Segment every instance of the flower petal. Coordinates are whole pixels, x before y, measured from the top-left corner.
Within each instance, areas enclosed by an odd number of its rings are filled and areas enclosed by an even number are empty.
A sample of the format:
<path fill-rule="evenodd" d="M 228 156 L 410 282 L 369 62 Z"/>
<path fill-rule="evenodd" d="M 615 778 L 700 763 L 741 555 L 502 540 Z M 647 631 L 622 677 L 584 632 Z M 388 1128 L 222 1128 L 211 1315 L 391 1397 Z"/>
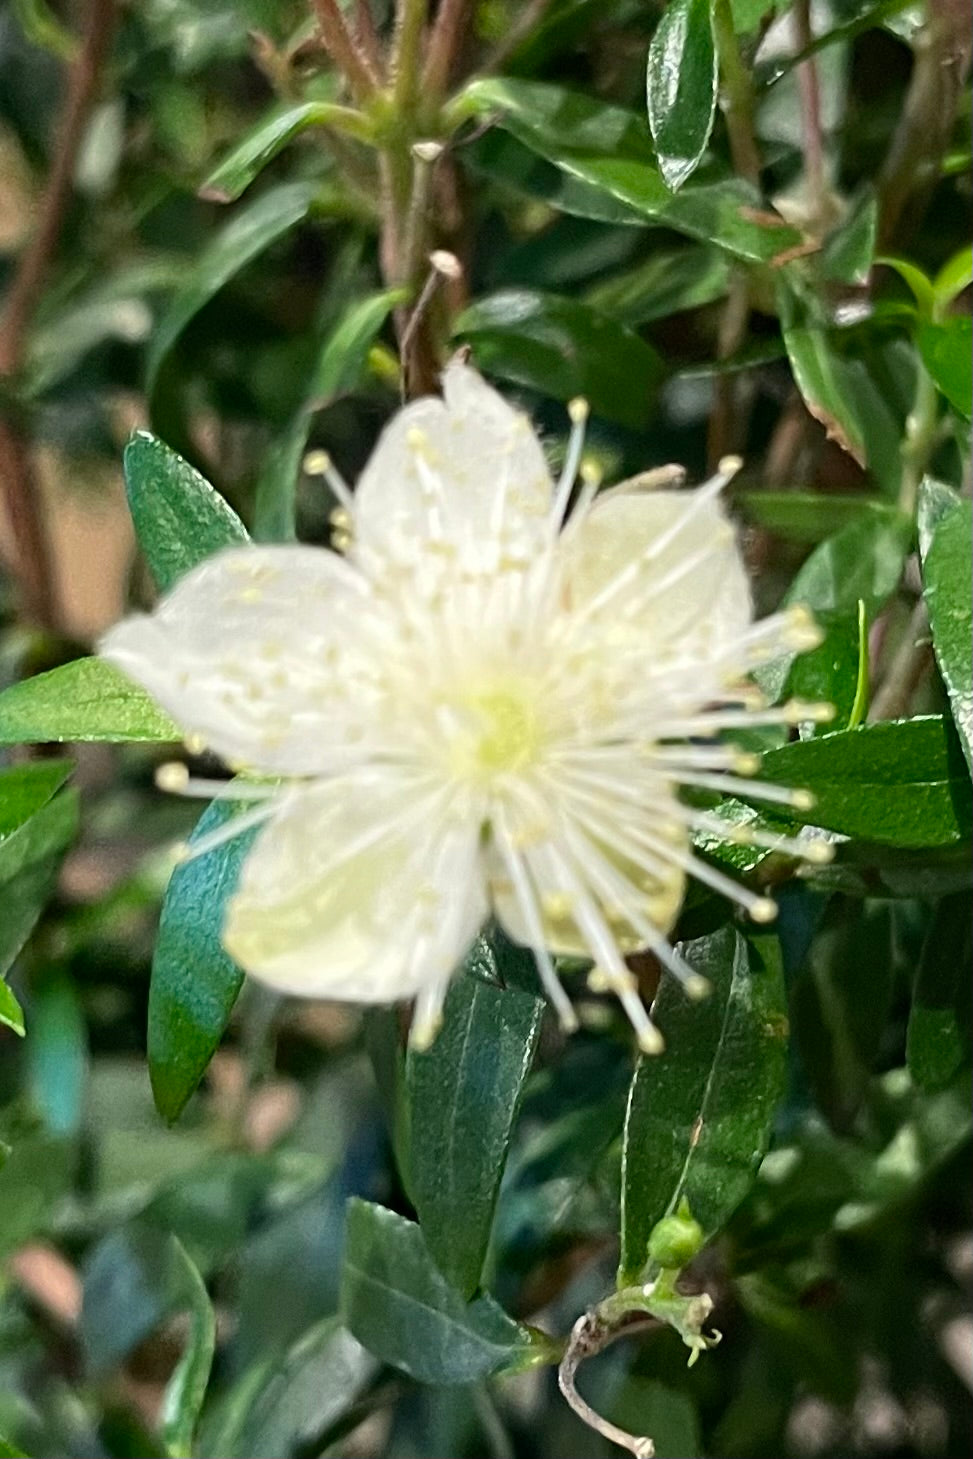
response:
<path fill-rule="evenodd" d="M 326 770 L 349 742 L 361 740 L 367 730 L 374 670 L 361 629 L 373 609 L 364 580 L 340 557 L 324 550 L 298 546 L 254 547 L 218 553 L 181 580 L 151 614 L 131 616 L 112 629 L 101 642 L 100 653 L 148 690 L 180 725 L 226 759 L 271 774 L 307 775 Z"/>
<path fill-rule="evenodd" d="M 442 813 L 442 798 L 393 785 L 387 782 L 328 782 L 287 792 L 244 865 L 240 887 L 230 905 L 223 939 L 228 951 L 251 975 L 285 993 L 368 1003 L 391 1002 L 442 985 L 455 970 L 483 922 L 487 908 L 476 823 L 461 824 Z"/>
<path fill-rule="evenodd" d="M 610 492 L 597 502 L 577 532 L 568 531 L 562 545 L 565 580 L 571 608 L 586 609 L 594 621 L 601 617 L 614 631 L 628 621 L 642 635 L 653 658 L 677 654 L 680 658 L 716 656 L 743 633 L 753 617 L 748 579 L 733 526 L 715 495 L 699 496 L 693 492 L 659 490 Z"/>
<path fill-rule="evenodd" d="M 494 571 L 499 558 L 530 558 L 542 544 L 553 488 L 543 451 L 527 417 L 512 407 L 469 366 L 456 360 L 443 372 L 444 399 L 430 397 L 418 400 L 397 413 L 385 429 L 359 481 L 354 498 L 356 543 L 398 563 L 427 565 L 431 557 L 458 559 L 462 569 Z"/>

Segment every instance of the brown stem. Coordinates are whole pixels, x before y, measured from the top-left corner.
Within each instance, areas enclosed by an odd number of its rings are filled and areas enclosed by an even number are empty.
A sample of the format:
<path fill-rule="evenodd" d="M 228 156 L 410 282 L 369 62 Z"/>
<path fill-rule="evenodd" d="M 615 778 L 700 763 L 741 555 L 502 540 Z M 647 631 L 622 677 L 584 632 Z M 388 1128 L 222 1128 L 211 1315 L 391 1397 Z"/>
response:
<path fill-rule="evenodd" d="M 619 1328 L 613 1328 L 604 1323 L 595 1311 L 589 1311 L 579 1318 L 572 1329 L 567 1347 L 558 1369 L 558 1386 L 565 1400 L 582 1421 L 595 1432 L 641 1459 L 652 1459 L 656 1451 L 651 1438 L 632 1434 L 599 1415 L 576 1390 L 576 1373 L 582 1362 L 599 1353 L 623 1336 L 629 1336 L 658 1325 L 653 1319 L 639 1319 Z"/>
<path fill-rule="evenodd" d="M 46 277 L 58 243 L 70 194 L 76 160 L 103 66 L 109 52 L 116 12 L 115 0 L 90 0 L 86 28 L 78 51 L 68 70 L 67 89 L 51 169 L 40 205 L 37 226 L 18 262 L 5 302 L 0 328 L 0 377 L 15 377 L 23 366 L 29 329 L 43 292 Z M 19 559 L 18 568 L 27 611 L 44 624 L 54 626 L 60 617 L 49 545 L 32 461 L 29 435 L 19 419 L 0 419 L 0 482 Z"/>
<path fill-rule="evenodd" d="M 811 225 L 816 228 L 825 222 L 827 183 L 825 173 L 819 79 L 815 60 L 812 56 L 797 67 L 797 81 L 802 117 L 802 140 L 806 186 L 812 212 Z M 803 52 L 813 43 L 809 0 L 796 0 L 794 12 L 798 49 Z"/>
<path fill-rule="evenodd" d="M 870 722 L 903 717 L 908 714 L 915 693 L 932 668 L 933 656 L 929 635 L 929 622 L 925 602 L 921 599 L 914 608 L 901 642 L 891 662 L 880 687 L 873 699 L 868 716 Z"/>
<path fill-rule="evenodd" d="M 440 0 L 430 37 L 422 81 L 423 89 L 431 96 L 438 98 L 446 93 L 461 49 L 468 32 L 472 0 Z"/>
<path fill-rule="evenodd" d="M 732 373 L 718 373 L 715 378 L 714 404 L 708 427 L 707 456 L 710 469 L 715 470 L 721 458 L 742 444 L 742 432 L 739 418 L 737 380 Z M 738 266 L 731 276 L 728 298 L 720 320 L 717 341 L 717 360 L 722 361 L 729 360 L 745 341 L 750 314 L 750 282 L 743 269 Z"/>
<path fill-rule="evenodd" d="M 335 0 L 312 0 L 323 44 L 334 63 L 346 78 L 358 101 L 367 100 L 379 86 L 380 79 L 363 46 L 349 28 L 344 15 Z"/>
<path fill-rule="evenodd" d="M 941 160 L 948 145 L 956 115 L 957 106 L 970 58 L 967 0 L 928 0 L 928 21 L 914 43 L 915 58 L 912 75 L 901 116 L 878 180 L 879 218 L 879 248 L 887 248 L 894 236 L 900 243 L 902 234 L 917 223 L 939 178 Z"/>
<path fill-rule="evenodd" d="M 368 0 L 355 0 L 355 35 L 376 76 L 381 77 L 384 70 L 384 63 L 381 44 Z"/>

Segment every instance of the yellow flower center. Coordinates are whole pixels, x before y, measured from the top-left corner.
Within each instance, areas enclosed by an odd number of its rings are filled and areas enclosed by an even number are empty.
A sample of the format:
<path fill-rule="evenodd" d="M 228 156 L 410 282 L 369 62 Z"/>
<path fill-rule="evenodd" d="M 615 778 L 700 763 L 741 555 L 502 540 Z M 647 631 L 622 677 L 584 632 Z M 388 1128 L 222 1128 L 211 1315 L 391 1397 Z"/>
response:
<path fill-rule="evenodd" d="M 522 770 L 536 759 L 542 743 L 542 736 L 535 705 L 526 685 L 517 684 L 473 689 L 457 697 L 453 704 L 461 716 L 462 727 L 453 741 L 451 757 L 455 773 L 476 780 L 490 779 L 497 775 Z"/>

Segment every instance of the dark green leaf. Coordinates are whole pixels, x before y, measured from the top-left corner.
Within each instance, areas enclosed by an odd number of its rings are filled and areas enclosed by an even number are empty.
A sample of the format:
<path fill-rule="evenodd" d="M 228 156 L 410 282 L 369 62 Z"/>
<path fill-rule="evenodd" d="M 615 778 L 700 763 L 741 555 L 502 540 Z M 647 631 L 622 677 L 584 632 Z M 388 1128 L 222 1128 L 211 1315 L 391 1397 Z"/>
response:
<path fill-rule="evenodd" d="M 402 1369 L 421 1382 L 447 1385 L 473 1382 L 501 1369 L 519 1369 L 536 1361 L 539 1351 L 529 1332 L 514 1321 L 486 1294 L 468 1303 L 448 1284 L 429 1255 L 419 1227 L 386 1209 L 357 1199 L 349 1202 L 341 1300 L 343 1321 L 355 1337 L 375 1356 Z"/>
<path fill-rule="evenodd" d="M 61 1212 L 63 1200 L 71 1183 L 74 1163 L 74 1148 L 69 1142 L 43 1134 L 29 1134 L 17 1138 L 0 1163 L 0 1260 L 32 1238 L 49 1231 Z"/>
<path fill-rule="evenodd" d="M 954 720 L 968 763 L 973 771 L 973 664 L 970 659 L 973 640 L 973 605 L 971 601 L 971 583 L 973 579 L 973 506 L 968 499 L 953 507 L 936 526 L 923 560 L 924 595 L 928 610 L 935 653 L 948 693 Z"/>
<path fill-rule="evenodd" d="M 410 1052 L 406 1068 L 412 1142 L 408 1157 L 409 1190 L 421 1222 L 426 1246 L 445 1277 L 465 1296 L 471 1296 L 479 1282 L 491 1234 L 495 1206 L 518 1107 L 538 1036 L 544 1002 L 512 987 L 502 989 L 468 975 L 455 979 L 446 1000 L 443 1027 L 428 1052 Z M 501 979 L 505 971 L 487 937 L 479 938 Z M 531 955 L 507 945 L 507 958 L 527 958 Z"/>
<path fill-rule="evenodd" d="M 878 215 L 877 199 L 870 190 L 861 198 L 841 224 L 827 239 L 821 255 L 822 272 L 827 279 L 851 285 L 867 285 L 874 260 Z"/>
<path fill-rule="evenodd" d="M 944 846 L 968 837 L 971 824 L 971 782 L 952 724 L 935 715 L 910 720 L 877 722 L 782 746 L 763 755 L 762 774 L 772 782 L 810 790 L 816 798 L 814 808 L 802 816 L 808 823 L 866 841 L 883 842 L 907 848 Z"/>
<path fill-rule="evenodd" d="M 973 939 L 968 890 L 939 901 L 930 923 L 916 975 L 907 1031 L 906 1051 L 908 1068 L 916 1084 L 927 1092 L 948 1088 L 969 1055 L 971 1026 L 971 964 L 973 960 Z"/>
<path fill-rule="evenodd" d="M 264 541 L 286 541 L 295 537 L 295 497 L 301 461 L 304 454 L 313 414 L 339 395 L 357 386 L 364 370 L 369 350 L 391 311 L 407 299 L 408 291 L 390 288 L 352 303 L 329 336 L 319 356 L 308 395 L 285 434 L 272 448 L 257 484 L 254 517 L 255 536 Z"/>
<path fill-rule="evenodd" d="M 31 1035 L 26 1052 L 32 1102 L 48 1131 L 54 1136 L 76 1136 L 82 1125 L 87 1067 L 87 1029 L 77 990 L 69 977 L 56 969 L 46 969 L 32 982 L 30 1003 Z"/>
<path fill-rule="evenodd" d="M 192 1459 L 194 1434 L 205 1395 L 215 1349 L 216 1327 L 212 1306 L 202 1279 L 178 1238 L 172 1237 L 174 1259 L 189 1310 L 189 1332 L 185 1348 L 165 1388 L 160 1413 L 161 1430 L 167 1453 L 173 1459 Z"/>
<path fill-rule="evenodd" d="M 900 516 L 896 507 L 870 496 L 798 491 L 748 491 L 735 494 L 733 500 L 748 520 L 765 527 L 781 536 L 797 542 L 817 542 L 836 535 L 836 529 L 864 519 L 871 519 L 894 526 Z"/>
<path fill-rule="evenodd" d="M 973 319 L 968 315 L 957 315 L 942 323 L 927 321 L 920 324 L 917 340 L 924 364 L 941 392 L 962 415 L 969 418 L 973 409 Z"/>
<path fill-rule="evenodd" d="M 817 621 L 825 636 L 822 643 L 815 648 L 798 656 L 793 663 L 786 685 L 786 695 L 809 701 L 832 704 L 835 712 L 830 728 L 847 728 L 855 705 L 859 683 L 860 657 L 860 641 L 858 611 L 833 614 L 817 614 Z M 828 727 L 817 726 L 815 733 L 826 732 Z"/>
<path fill-rule="evenodd" d="M 649 49 L 647 71 L 647 95 L 648 117 L 662 176 L 667 186 L 675 191 L 691 176 L 706 149 L 715 114 L 718 84 L 718 72 L 711 13 L 711 0 L 670 0 L 654 33 Z"/>
<path fill-rule="evenodd" d="M 730 926 L 682 947 L 683 956 L 713 984 L 710 996 L 700 1003 L 689 1001 L 675 979 L 663 978 L 654 1013 L 668 1044 L 663 1055 L 640 1057 L 630 1093 L 624 1136 L 620 1283 L 635 1283 L 646 1263 L 648 1239 L 654 1225 L 685 1198 L 708 1238 L 719 1230 L 746 1193 L 769 1140 L 772 1118 L 784 1084 L 787 1024 L 779 949 L 775 939 L 764 937 L 747 942 Z"/>
<path fill-rule="evenodd" d="M 230 202 L 238 198 L 275 156 L 307 128 L 326 123 L 332 109 L 327 103 L 307 102 L 285 108 L 262 120 L 242 137 L 237 146 L 207 178 L 200 190 L 200 197 L 219 202 Z"/>
<path fill-rule="evenodd" d="M 600 313 L 612 316 L 631 327 L 702 306 L 724 296 L 729 284 L 729 266 L 724 255 L 712 247 L 685 245 L 677 249 L 656 254 L 626 272 L 615 273 L 588 290 L 584 301 Z"/>
<path fill-rule="evenodd" d="M 241 865 L 257 833 L 252 829 L 175 869 L 164 900 L 152 969 L 147 1030 L 149 1070 L 156 1107 L 170 1123 L 176 1119 L 195 1090 L 223 1034 L 244 978 L 243 974 L 222 947 L 221 934 L 226 902 L 235 889 Z M 193 840 L 220 826 L 247 807 L 220 800 L 209 807 L 199 820 Z"/>
<path fill-rule="evenodd" d="M 0 1459 L 29 1459 L 23 1450 L 16 1448 L 0 1435 Z"/>
<path fill-rule="evenodd" d="M 866 465 L 866 449 L 863 431 L 849 386 L 847 362 L 832 349 L 827 331 L 817 327 L 797 326 L 784 328 L 783 335 L 795 382 L 809 411 L 824 427 L 829 438 L 834 440 L 862 466 Z"/>
<path fill-rule="evenodd" d="M 149 393 L 153 389 L 161 364 L 191 319 L 233 277 L 276 240 L 307 217 L 316 193 L 315 185 L 298 181 L 272 188 L 239 212 L 189 267 L 187 278 L 172 300 L 155 330 L 147 360 L 147 379 Z"/>
<path fill-rule="evenodd" d="M 142 689 L 105 660 L 93 657 L 76 660 L 64 666 L 16 683 L 0 694 L 0 744 L 51 742 L 121 741 L 173 741 L 181 738 L 181 732 Z"/>
<path fill-rule="evenodd" d="M 19 826 L 0 839 L 0 895 L 4 914 L 0 922 L 0 977 L 4 976 L 26 941 L 54 885 L 62 857 L 77 833 L 79 818 L 78 794 L 70 789 L 50 800 Z"/>
<path fill-rule="evenodd" d="M 462 313 L 454 328 L 458 337 L 470 341 L 479 368 L 565 401 L 579 395 L 587 398 L 594 412 L 633 427 L 644 426 L 650 417 L 653 397 L 663 371 L 662 360 L 650 346 L 615 320 L 599 315 L 583 304 L 563 297 L 522 290 L 507 290 L 478 301 Z"/>
<path fill-rule="evenodd" d="M 9 1028 L 17 1035 L 23 1037 L 25 1030 L 23 1011 L 17 999 L 5 981 L 0 976 L 0 1024 Z"/>
<path fill-rule="evenodd" d="M 133 435 L 124 452 L 124 467 L 129 506 L 139 540 L 159 589 L 164 592 L 193 567 L 223 547 L 242 544 L 250 540 L 242 522 L 216 490 L 181 457 L 149 432 L 139 431 Z"/>
<path fill-rule="evenodd" d="M 506 78 L 488 78 L 473 82 L 462 96 L 472 113 L 487 116 L 498 114 L 498 124 L 571 177 L 598 188 L 651 221 L 714 244 L 737 257 L 765 262 L 800 243 L 800 234 L 772 215 L 762 214 L 759 196 L 736 177 L 683 189 L 673 195 L 653 161 L 646 128 L 637 114 L 600 103 L 561 87 Z"/>

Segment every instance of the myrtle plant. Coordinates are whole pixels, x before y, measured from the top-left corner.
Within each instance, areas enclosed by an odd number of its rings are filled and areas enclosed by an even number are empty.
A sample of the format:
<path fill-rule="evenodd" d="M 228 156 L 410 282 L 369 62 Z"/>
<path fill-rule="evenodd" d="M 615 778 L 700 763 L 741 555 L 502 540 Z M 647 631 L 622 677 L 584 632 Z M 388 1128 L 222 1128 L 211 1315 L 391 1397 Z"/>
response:
<path fill-rule="evenodd" d="M 970 860 L 973 742 L 968 14 L 952 0 L 293 0 L 16 0 L 0 18 L 0 1042 L 0 1455 L 447 1459 L 469 1456 L 950 1456 L 965 1450 L 969 1421 Z"/>

